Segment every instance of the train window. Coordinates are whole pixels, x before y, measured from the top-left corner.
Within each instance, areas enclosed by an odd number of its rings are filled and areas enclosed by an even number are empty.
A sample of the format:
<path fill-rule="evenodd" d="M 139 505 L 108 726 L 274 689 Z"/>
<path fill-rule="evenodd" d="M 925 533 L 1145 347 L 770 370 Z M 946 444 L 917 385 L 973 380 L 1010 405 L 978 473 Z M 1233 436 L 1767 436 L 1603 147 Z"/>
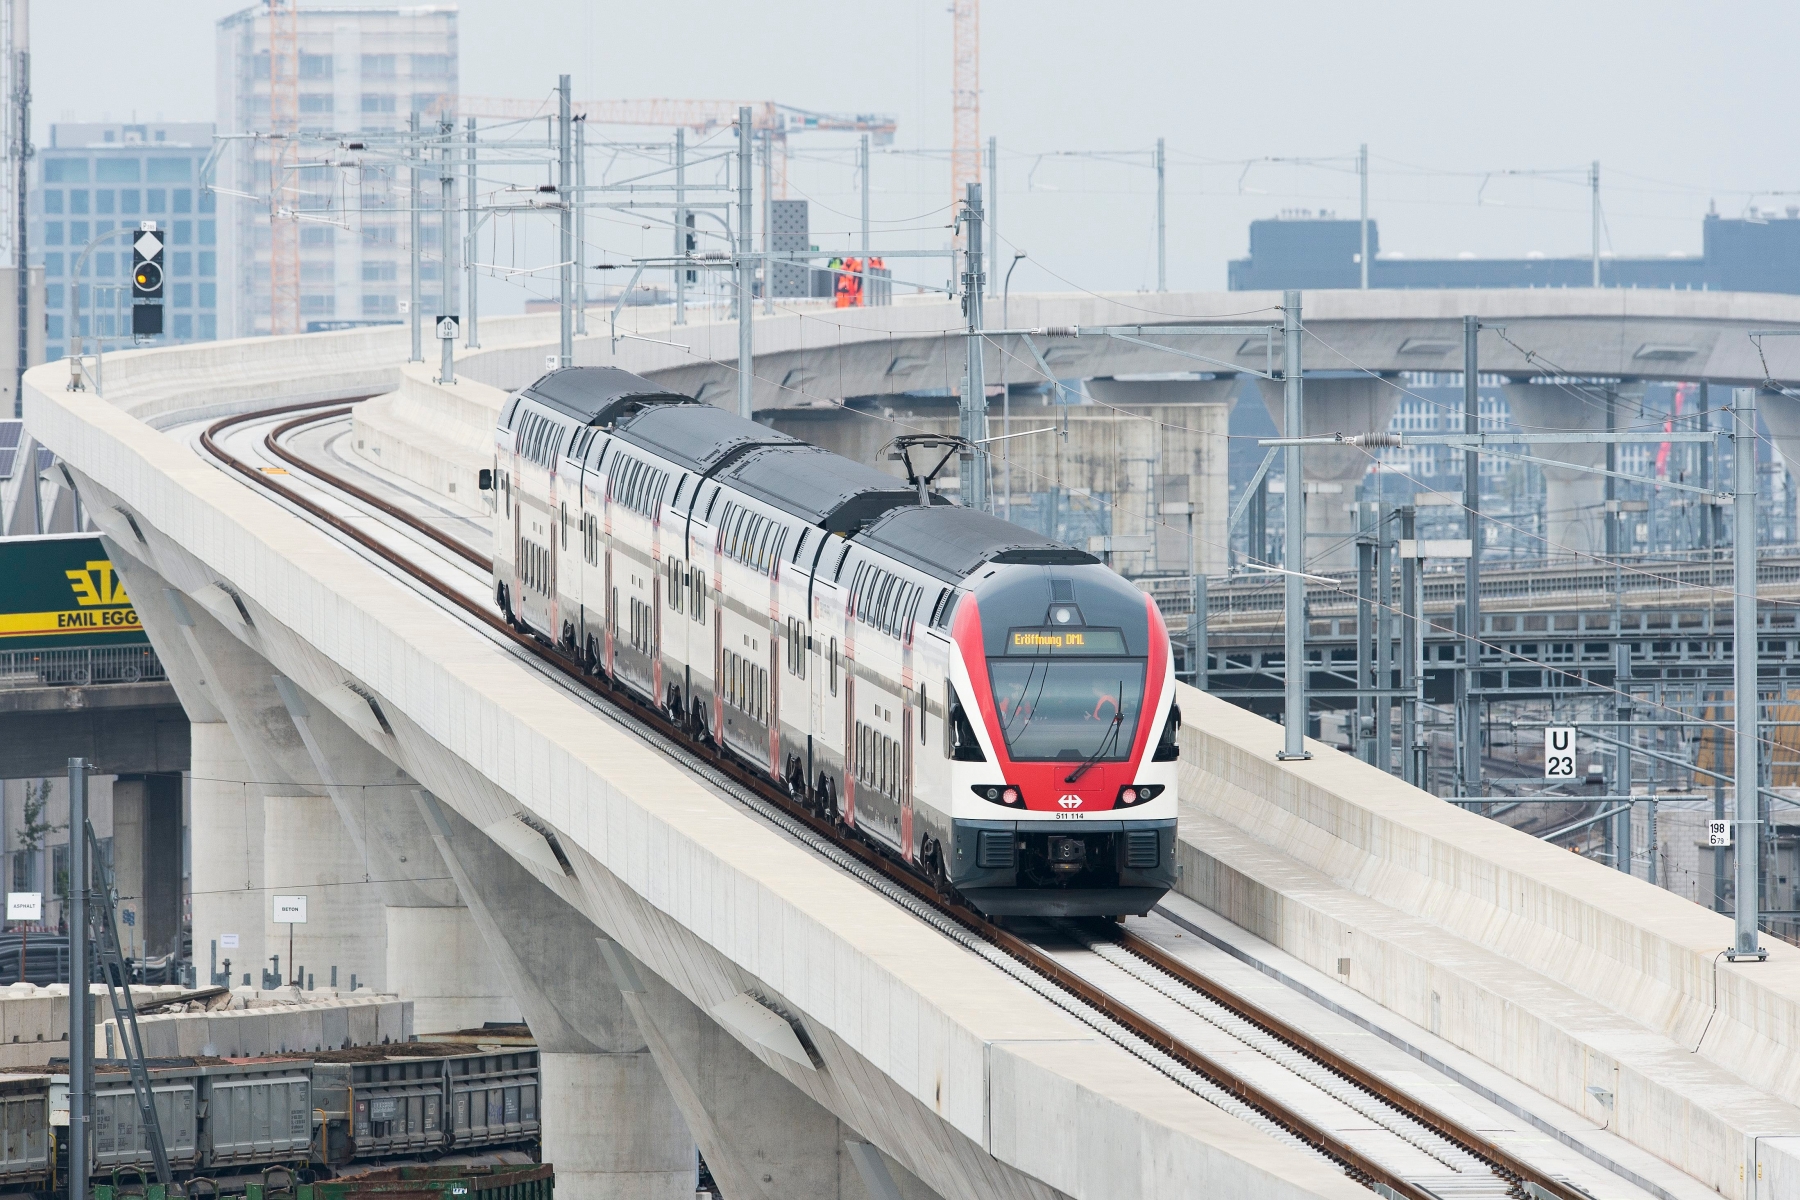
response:
<path fill-rule="evenodd" d="M 765 574 L 769 571 L 772 557 L 772 551 L 776 538 L 776 528 L 772 521 L 762 519 L 757 541 L 754 567 Z"/>
<path fill-rule="evenodd" d="M 745 511 L 728 502 L 721 527 L 724 532 L 722 548 L 726 556 L 736 560 L 738 556 L 738 546 L 739 536 L 747 515 Z"/>
<path fill-rule="evenodd" d="M 811 529 L 802 529 L 793 554 L 792 561 L 797 563 L 806 546 Z"/>
<path fill-rule="evenodd" d="M 690 613 L 693 620 L 701 624 L 705 623 L 706 580 L 703 571 L 697 567 L 690 571 L 691 596 Z"/>
<path fill-rule="evenodd" d="M 869 572 L 866 564 L 859 564 L 851 585 L 849 610 L 860 621 L 866 612 L 867 606 L 867 594 L 863 583 Z"/>
<path fill-rule="evenodd" d="M 804 623 L 791 616 L 788 620 L 787 639 L 787 666 L 790 673 L 800 678 L 805 678 L 805 649 L 806 631 Z"/>
<path fill-rule="evenodd" d="M 927 685 L 921 682 L 918 687 L 918 697 L 917 701 L 918 715 L 917 720 L 921 745 L 928 745 L 927 730 Z"/>
<path fill-rule="evenodd" d="M 615 639 L 618 634 L 619 588 L 615 586 L 611 590 L 611 602 L 608 615 L 608 623 L 609 629 Z"/>
<path fill-rule="evenodd" d="M 884 572 L 881 587 L 874 605 L 873 624 L 884 632 L 891 632 L 889 617 L 898 580 Z"/>
<path fill-rule="evenodd" d="M 957 604 L 956 593 L 952 588 L 943 589 L 935 606 L 931 622 L 933 628 L 943 629 L 948 627 Z"/>
<path fill-rule="evenodd" d="M 840 578 L 846 562 L 852 548 L 852 543 L 846 538 L 843 548 L 833 574 L 834 583 Z"/>
<path fill-rule="evenodd" d="M 986 762 L 986 758 L 977 740 L 972 726 L 961 705 L 953 685 L 946 681 L 946 757 L 958 761 Z"/>
<path fill-rule="evenodd" d="M 829 644 L 829 686 L 831 695 L 836 696 L 839 690 L 838 681 L 839 664 L 837 638 L 831 638 Z"/>
<path fill-rule="evenodd" d="M 688 477 L 684 472 L 678 481 L 676 490 L 674 494 L 671 498 L 671 506 L 678 506 Z"/>
<path fill-rule="evenodd" d="M 716 484 L 709 498 L 707 508 L 702 519 L 710 522 L 713 509 L 716 503 L 721 490 Z"/>
<path fill-rule="evenodd" d="M 562 548 L 567 551 L 569 540 L 569 521 L 568 508 L 566 502 L 560 505 L 560 516 Z"/>

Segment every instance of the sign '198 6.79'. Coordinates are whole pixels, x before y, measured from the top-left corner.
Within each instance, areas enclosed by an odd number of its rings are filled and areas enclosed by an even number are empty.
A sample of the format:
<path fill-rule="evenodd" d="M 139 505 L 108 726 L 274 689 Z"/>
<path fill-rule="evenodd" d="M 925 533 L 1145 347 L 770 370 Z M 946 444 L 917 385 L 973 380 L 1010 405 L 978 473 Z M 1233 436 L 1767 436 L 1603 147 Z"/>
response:
<path fill-rule="evenodd" d="M 1544 763 L 1544 778 L 1549 779 L 1573 779 L 1576 775 L 1576 762 L 1575 729 L 1571 727 L 1546 727 L 1545 732 Z"/>

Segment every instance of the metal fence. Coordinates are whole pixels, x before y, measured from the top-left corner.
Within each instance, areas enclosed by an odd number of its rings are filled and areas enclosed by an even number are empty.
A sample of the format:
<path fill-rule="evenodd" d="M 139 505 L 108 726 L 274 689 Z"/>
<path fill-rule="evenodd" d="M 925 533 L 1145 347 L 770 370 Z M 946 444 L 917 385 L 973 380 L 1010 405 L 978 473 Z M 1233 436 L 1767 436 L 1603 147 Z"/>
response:
<path fill-rule="evenodd" d="M 80 686 L 166 680 L 167 676 L 153 648 L 148 645 L 141 645 L 6 651 L 0 652 L 0 688 Z"/>

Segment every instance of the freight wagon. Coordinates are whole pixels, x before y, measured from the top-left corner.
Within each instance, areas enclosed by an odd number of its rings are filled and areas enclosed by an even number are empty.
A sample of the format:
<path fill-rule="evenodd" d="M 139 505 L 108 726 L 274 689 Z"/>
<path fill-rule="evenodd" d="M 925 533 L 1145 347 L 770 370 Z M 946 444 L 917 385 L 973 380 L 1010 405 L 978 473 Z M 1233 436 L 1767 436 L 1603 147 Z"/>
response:
<path fill-rule="evenodd" d="M 265 1167 L 289 1166 L 306 1179 L 330 1178 L 337 1168 L 390 1160 L 427 1161 L 435 1157 L 509 1147 L 535 1151 L 540 1133 L 537 1049 L 470 1050 L 460 1045 L 413 1043 L 393 1047 L 247 1059 L 151 1059 L 149 1065 L 152 1093 L 169 1163 L 177 1179 L 210 1178 L 233 1190 L 228 1180 L 256 1178 Z M 67 1166 L 68 1075 L 46 1072 L 0 1075 L 0 1193 L 55 1193 Z M 95 1179 L 150 1172 L 153 1160 L 124 1064 L 99 1062 L 90 1110 L 92 1172 Z"/>

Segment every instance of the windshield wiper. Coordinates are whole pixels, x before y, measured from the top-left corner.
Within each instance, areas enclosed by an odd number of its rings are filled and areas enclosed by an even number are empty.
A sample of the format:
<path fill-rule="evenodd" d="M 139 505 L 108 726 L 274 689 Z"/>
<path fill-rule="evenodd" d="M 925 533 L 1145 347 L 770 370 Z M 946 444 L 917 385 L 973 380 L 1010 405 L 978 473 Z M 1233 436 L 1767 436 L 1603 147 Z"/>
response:
<path fill-rule="evenodd" d="M 1122 681 L 1114 715 L 1107 731 L 1093 755 L 1084 760 L 1075 770 L 1065 777 L 1065 783 L 1075 783 L 1104 756 L 1115 742 L 1123 721 L 1122 700 Z"/>

